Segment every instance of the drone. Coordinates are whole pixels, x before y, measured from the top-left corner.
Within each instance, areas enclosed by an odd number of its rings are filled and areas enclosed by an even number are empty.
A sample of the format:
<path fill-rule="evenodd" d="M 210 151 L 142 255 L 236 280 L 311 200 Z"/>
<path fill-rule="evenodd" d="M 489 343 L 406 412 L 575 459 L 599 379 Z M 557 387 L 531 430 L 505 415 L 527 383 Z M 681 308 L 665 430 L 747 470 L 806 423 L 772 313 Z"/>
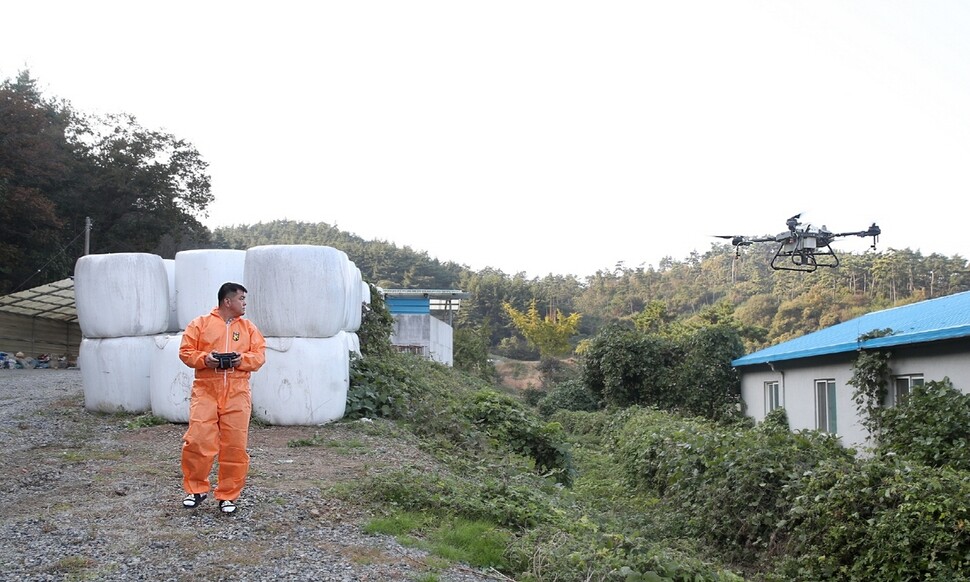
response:
<path fill-rule="evenodd" d="M 815 229 L 809 224 L 804 224 L 799 221 L 801 214 L 797 214 L 786 221 L 787 230 L 772 237 L 749 237 L 734 235 L 714 235 L 718 238 L 730 239 L 732 244 L 736 249 L 736 258 L 740 258 L 740 248 L 754 243 L 773 242 L 779 245 L 770 265 L 774 270 L 813 272 L 819 267 L 836 267 L 841 263 L 830 245 L 835 239 L 848 236 L 873 237 L 871 248 L 875 249 L 878 237 L 881 233 L 880 227 L 873 223 L 866 230 L 851 232 L 833 233 L 824 226 Z"/>

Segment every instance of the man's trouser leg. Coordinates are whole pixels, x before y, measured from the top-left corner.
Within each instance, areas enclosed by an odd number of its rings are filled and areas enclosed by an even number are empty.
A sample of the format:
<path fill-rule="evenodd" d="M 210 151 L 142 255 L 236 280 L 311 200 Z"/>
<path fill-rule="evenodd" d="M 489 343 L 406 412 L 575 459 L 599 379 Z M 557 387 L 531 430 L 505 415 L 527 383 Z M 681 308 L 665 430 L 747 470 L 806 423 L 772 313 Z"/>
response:
<path fill-rule="evenodd" d="M 248 432 L 251 414 L 251 396 L 247 381 L 236 381 L 230 386 L 229 395 L 221 411 L 219 419 L 220 445 L 218 467 L 218 481 L 215 492 L 216 500 L 237 500 L 245 484 L 250 460 L 247 450 L 248 442 Z"/>
<path fill-rule="evenodd" d="M 205 384 L 197 381 L 193 383 L 192 396 L 190 403 L 189 426 L 183 438 L 183 446 L 181 458 L 181 464 L 183 475 L 183 488 L 188 493 L 208 493 L 210 489 L 209 477 L 215 457 L 218 452 L 218 404 L 212 390 L 207 390 Z"/>

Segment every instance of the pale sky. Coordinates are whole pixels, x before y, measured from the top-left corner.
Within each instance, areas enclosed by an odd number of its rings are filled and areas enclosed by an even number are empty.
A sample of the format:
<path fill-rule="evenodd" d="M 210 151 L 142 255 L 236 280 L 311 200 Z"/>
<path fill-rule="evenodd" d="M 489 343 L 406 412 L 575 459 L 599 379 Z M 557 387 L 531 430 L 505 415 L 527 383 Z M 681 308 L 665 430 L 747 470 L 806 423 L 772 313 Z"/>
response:
<path fill-rule="evenodd" d="M 201 221 L 211 228 L 284 219 L 330 224 L 369 240 L 380 239 L 448 261 L 540 277 L 550 273 L 586 276 L 622 261 L 628 269 L 708 251 L 717 234 L 762 235 L 780 233 L 793 213 L 836 232 L 862 230 L 875 220 L 883 230 L 878 249 L 902 248 L 967 257 L 967 197 L 970 192 L 970 2 L 926 0 L 829 1 L 825 0 L 514 1 L 168 2 L 4 1 L 0 53 L 0 78 L 12 78 L 27 68 L 48 97 L 64 98 L 85 113 L 130 113 L 145 127 L 167 131 L 194 144 L 209 164 L 215 201 Z M 832 245 L 838 251 L 863 252 L 870 239 L 850 238 Z"/>

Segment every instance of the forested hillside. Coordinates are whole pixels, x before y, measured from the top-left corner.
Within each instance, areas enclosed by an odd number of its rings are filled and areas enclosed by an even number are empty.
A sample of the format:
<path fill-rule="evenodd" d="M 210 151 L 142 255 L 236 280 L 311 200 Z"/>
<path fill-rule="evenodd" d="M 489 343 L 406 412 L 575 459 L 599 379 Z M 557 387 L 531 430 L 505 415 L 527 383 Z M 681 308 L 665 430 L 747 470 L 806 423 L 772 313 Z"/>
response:
<path fill-rule="evenodd" d="M 218 229 L 212 234 L 215 245 L 241 249 L 261 244 L 323 244 L 344 250 L 370 282 L 386 288 L 460 289 L 471 294 L 470 300 L 463 302 L 457 325 L 477 328 L 487 324 L 493 346 L 514 334 L 502 306 L 505 301 L 524 310 L 534 297 L 542 310 L 557 309 L 565 313 L 582 313 L 580 337 L 589 337 L 611 322 L 632 322 L 648 308 L 668 321 L 702 317 L 733 317 L 744 330 L 749 349 L 779 342 L 873 311 L 970 289 L 970 270 L 963 256 L 922 255 L 919 251 L 891 249 L 861 254 L 840 253 L 840 266 L 809 273 L 771 270 L 772 245 L 747 247 L 737 259 L 731 245 L 713 243 L 708 251 L 679 260 L 668 258 L 655 267 L 603 270 L 582 279 L 572 274 L 532 278 L 491 269 L 475 272 L 464 266 L 431 259 L 428 254 L 382 241 L 366 241 L 326 224 L 275 221 L 270 223 Z"/>

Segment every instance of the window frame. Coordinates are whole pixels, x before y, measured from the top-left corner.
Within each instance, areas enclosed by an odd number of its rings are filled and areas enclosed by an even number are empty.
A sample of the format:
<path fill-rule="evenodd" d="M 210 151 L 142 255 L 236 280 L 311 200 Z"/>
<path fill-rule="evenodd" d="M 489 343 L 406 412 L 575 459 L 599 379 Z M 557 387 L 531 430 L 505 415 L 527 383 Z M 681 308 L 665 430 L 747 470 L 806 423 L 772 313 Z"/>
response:
<path fill-rule="evenodd" d="M 817 379 L 814 381 L 816 429 L 822 432 L 833 434 L 837 434 L 838 424 L 836 401 L 837 401 L 837 392 L 835 379 L 831 378 Z"/>
<path fill-rule="evenodd" d="M 764 406 L 766 415 L 776 409 L 784 407 L 784 390 L 782 385 L 778 380 L 764 381 Z"/>
<path fill-rule="evenodd" d="M 916 374 L 908 374 L 896 375 L 892 377 L 892 383 L 888 393 L 889 401 L 889 406 L 895 406 L 904 401 L 912 391 L 915 386 L 919 386 L 925 383 L 924 375 L 921 373 Z M 905 382 L 905 386 L 900 385 Z"/>

